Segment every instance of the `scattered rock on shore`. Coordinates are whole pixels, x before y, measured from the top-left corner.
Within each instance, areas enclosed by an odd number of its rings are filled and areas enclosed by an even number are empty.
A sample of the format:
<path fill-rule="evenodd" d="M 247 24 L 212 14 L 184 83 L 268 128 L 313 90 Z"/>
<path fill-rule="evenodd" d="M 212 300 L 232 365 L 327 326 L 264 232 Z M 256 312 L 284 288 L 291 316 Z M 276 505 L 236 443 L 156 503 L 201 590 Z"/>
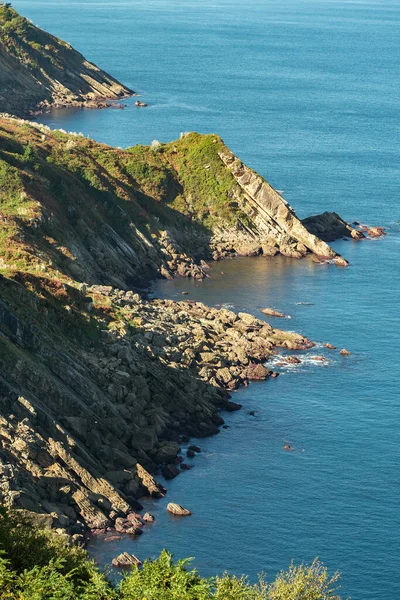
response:
<path fill-rule="evenodd" d="M 147 512 L 143 515 L 143 520 L 148 523 L 153 523 L 155 521 L 155 517 L 151 513 Z"/>
<path fill-rule="evenodd" d="M 247 371 L 247 376 L 249 380 L 263 380 L 267 379 L 270 375 L 270 372 L 264 365 L 260 364 L 250 363 L 248 368 Z"/>
<path fill-rule="evenodd" d="M 298 357 L 294 356 L 289 356 L 284 358 L 285 361 L 290 364 L 300 364 L 301 362 L 301 361 Z"/>

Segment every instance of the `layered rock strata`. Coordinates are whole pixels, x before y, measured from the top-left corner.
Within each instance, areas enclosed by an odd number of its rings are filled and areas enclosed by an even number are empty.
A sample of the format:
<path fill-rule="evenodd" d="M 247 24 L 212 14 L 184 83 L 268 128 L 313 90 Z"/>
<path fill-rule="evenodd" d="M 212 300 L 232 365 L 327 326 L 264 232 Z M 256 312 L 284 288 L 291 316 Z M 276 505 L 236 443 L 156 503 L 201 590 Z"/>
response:
<path fill-rule="evenodd" d="M 21 115 L 42 111 L 51 107 L 70 107 L 75 106 L 102 107 L 106 106 L 105 100 L 115 100 L 132 95 L 132 91 L 92 63 L 88 61 L 68 44 L 35 26 L 10 7 L 0 6 L 0 111 Z"/>
<path fill-rule="evenodd" d="M 278 330 L 248 314 L 208 308 L 199 302 L 143 301 L 133 293 L 96 287 L 86 290 L 85 303 L 90 297 L 92 314 L 103 323 L 100 340 L 80 346 L 53 329 L 53 336 L 37 327 L 39 313 L 56 311 L 58 320 L 70 327 L 77 317 L 65 311 L 66 306 L 75 307 L 70 297 L 57 310 L 45 301 L 32 299 L 19 284 L 3 279 L 0 284 L 2 300 L 0 304 L 0 350 L 1 362 L 0 393 L 0 502 L 36 513 L 39 522 L 79 537 L 87 528 L 103 530 L 113 526 L 129 533 L 136 527 L 131 518 L 127 528 L 121 524 L 137 506 L 135 499 L 147 494 L 157 497 L 166 492 L 151 475 L 159 466 L 173 464 L 180 449 L 179 434 L 202 436 L 216 433 L 223 421 L 218 409 L 229 408 L 226 389 L 235 389 L 252 377 L 254 366 L 266 361 L 276 347 L 299 349 L 309 347 L 310 343 L 302 336 Z M 25 308 L 24 314 L 15 313 L 9 298 L 20 298 Z M 106 316 L 111 312 L 119 317 L 117 322 Z M 262 379 L 270 373 L 263 371 Z"/>
<path fill-rule="evenodd" d="M 241 206 L 254 224 L 257 235 L 249 231 L 250 239 L 250 245 L 255 245 L 259 247 L 259 253 L 270 255 L 280 254 L 291 257 L 300 258 L 310 252 L 320 257 L 329 259 L 341 266 L 347 266 L 347 261 L 341 257 L 327 244 L 308 230 L 297 217 L 292 207 L 283 199 L 281 195 L 256 173 L 247 167 L 231 152 L 220 152 L 219 156 L 224 164 L 231 172 L 243 192 L 244 199 Z"/>
<path fill-rule="evenodd" d="M 239 253 L 246 235 L 258 246 L 294 256 L 308 252 L 327 253 L 328 259 L 340 259 L 325 243 L 308 234 L 282 198 L 262 179 L 240 163 L 217 136 L 186 135 L 174 143 L 121 150 L 15 118 L 2 117 L 0 127 L 0 502 L 31 512 L 42 526 L 54 527 L 60 534 L 72 534 L 78 541 L 87 529 L 104 531 L 111 528 L 134 535 L 140 531 L 141 517 L 134 516 L 141 495 L 162 496 L 166 491 L 156 480 L 159 471 L 171 478 L 189 466 L 177 460 L 182 434 L 188 437 L 215 434 L 223 423 L 220 410 L 238 410 L 240 405 L 229 400 L 228 393 L 253 379 L 264 380 L 273 375 L 264 364 L 276 348 L 305 349 L 312 345 L 302 336 L 276 329 L 248 314 L 214 309 L 197 302 L 147 301 L 137 288 L 155 277 L 189 276 L 200 279 L 209 273 L 204 259 L 219 251 L 215 241 L 221 231 L 231 231 L 234 252 Z"/>

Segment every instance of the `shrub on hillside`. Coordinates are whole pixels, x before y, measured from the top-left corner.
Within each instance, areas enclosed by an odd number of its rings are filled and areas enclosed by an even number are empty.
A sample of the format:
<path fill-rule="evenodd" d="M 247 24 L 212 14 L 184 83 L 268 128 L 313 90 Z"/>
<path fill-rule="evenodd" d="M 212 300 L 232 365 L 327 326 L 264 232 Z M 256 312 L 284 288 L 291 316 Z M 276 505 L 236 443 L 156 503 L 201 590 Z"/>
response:
<path fill-rule="evenodd" d="M 19 511 L 10 512 L 0 509 L 0 600 L 238 600 L 341 600 L 335 589 L 339 575 L 330 577 L 325 567 L 316 560 L 309 566 L 290 566 L 289 570 L 281 573 L 271 585 L 261 577 L 257 584 L 252 584 L 245 578 L 225 574 L 221 577 L 207 579 L 200 576 L 196 570 L 189 568 L 190 559 L 174 562 L 171 554 L 164 549 L 158 559 L 146 561 L 142 568 L 134 567 L 125 575 L 117 586 L 113 587 L 90 559 L 84 549 L 71 546 L 61 537 L 51 532 L 38 529 Z"/>

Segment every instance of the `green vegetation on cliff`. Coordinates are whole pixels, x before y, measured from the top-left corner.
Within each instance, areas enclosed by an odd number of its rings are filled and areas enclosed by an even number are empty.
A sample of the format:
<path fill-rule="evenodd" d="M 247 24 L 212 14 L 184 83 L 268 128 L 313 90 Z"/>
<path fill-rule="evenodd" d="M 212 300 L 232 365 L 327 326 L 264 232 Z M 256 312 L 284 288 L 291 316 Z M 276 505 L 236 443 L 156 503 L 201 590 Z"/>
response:
<path fill-rule="evenodd" d="M 196 437 L 215 434 L 224 421 L 218 410 L 231 408 L 226 393 L 253 379 L 267 379 L 271 373 L 263 364 L 277 347 L 300 351 L 311 345 L 303 336 L 277 330 L 248 314 L 208 308 L 200 303 L 147 300 L 140 288 L 154 277 L 192 276 L 199 280 L 208 274 L 203 259 L 221 257 L 240 251 L 260 253 L 266 247 L 285 253 L 305 245 L 283 231 L 277 220 L 288 209 L 283 200 L 259 177 L 232 155 L 218 136 L 191 133 L 174 142 L 121 150 L 100 144 L 84 137 L 5 117 L 0 119 L 0 499 L 7 507 L 25 509 L 44 516 L 49 527 L 70 534 L 80 543 L 86 530 L 119 526 L 122 534 L 132 528 L 128 518 L 142 495 L 160 496 L 164 491 L 151 475 L 159 468 L 170 478 L 180 473 L 174 462 L 180 449 L 181 435 Z M 299 223 L 290 212 L 289 224 Z"/>
<path fill-rule="evenodd" d="M 0 508 L 0 600 L 200 600 L 341 600 L 336 590 L 338 574 L 330 577 L 325 567 L 316 561 L 310 566 L 291 566 L 288 571 L 280 573 L 274 582 L 269 583 L 261 576 L 258 584 L 250 584 L 244 576 L 240 578 L 226 574 L 219 577 L 208 579 L 203 578 L 194 570 L 189 569 L 190 560 L 175 561 L 165 549 L 155 561 L 146 561 L 143 568 L 134 567 L 124 576 L 119 584 L 113 586 L 89 558 L 85 550 L 69 546 L 65 541 L 54 534 L 38 529 L 30 523 L 28 519 L 17 513 L 8 513 Z"/>

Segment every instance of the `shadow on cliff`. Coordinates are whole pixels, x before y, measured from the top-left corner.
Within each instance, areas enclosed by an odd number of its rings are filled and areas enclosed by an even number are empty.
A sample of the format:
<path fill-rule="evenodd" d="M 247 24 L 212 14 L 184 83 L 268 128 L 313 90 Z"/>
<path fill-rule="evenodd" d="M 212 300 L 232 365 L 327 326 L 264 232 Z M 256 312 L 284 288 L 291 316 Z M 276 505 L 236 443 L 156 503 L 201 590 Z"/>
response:
<path fill-rule="evenodd" d="M 161 460 L 160 453 L 166 441 L 179 441 L 179 434 L 202 436 L 216 433 L 223 422 L 216 409 L 225 405 L 226 393 L 199 379 L 197 373 L 182 365 L 175 369 L 132 344 L 132 335 L 144 333 L 140 328 L 116 339 L 108 337 L 89 338 L 86 333 L 75 334 L 79 329 L 78 322 L 74 330 L 61 322 L 59 316 L 60 307 L 53 306 L 54 314 L 45 306 L 51 301 L 48 290 L 39 297 L 20 283 L 2 279 L 0 285 L 2 300 L 0 304 L 0 362 L 2 376 L 0 380 L 0 414 L 11 427 L 11 435 L 2 438 L 2 451 L 4 458 L 17 466 L 21 484 L 16 480 L 17 487 L 29 490 L 17 504 L 30 510 L 32 506 L 26 498 L 32 485 L 42 499 L 62 506 L 59 490 L 66 486 L 87 490 L 88 498 L 98 512 L 99 503 L 106 504 L 107 494 L 101 492 L 104 486 L 98 482 L 105 478 L 121 499 L 133 505 L 135 497 L 148 493 L 145 483 L 134 474 L 136 461 L 152 472 L 157 472 L 157 466 L 163 462 L 173 462 L 173 456 Z M 121 376 L 121 370 L 131 379 L 135 392 L 129 391 L 128 386 L 119 385 L 116 396 L 110 385 Z M 114 356 L 113 368 L 104 375 L 98 359 L 106 365 L 111 363 Z M 128 361 L 118 357 L 123 347 L 133 354 Z M 118 481 L 118 472 L 124 476 L 132 471 L 132 479 Z M 117 472 L 116 480 L 107 480 L 110 472 Z M 55 450 L 54 441 L 61 445 Z"/>
<path fill-rule="evenodd" d="M 211 230 L 167 204 L 182 191 L 180 184 L 171 177 L 167 198 L 158 200 L 142 191 L 135 180 L 124 171 L 122 178 L 107 174 L 107 180 L 101 177 L 100 165 L 97 175 L 99 179 L 95 185 L 87 179 L 87 174 L 76 172 L 55 164 L 41 164 L 40 179 L 33 170 L 33 183 L 29 176 L 23 179 L 30 197 L 40 202 L 40 214 L 28 220 L 16 214 L 12 217 L 18 229 L 17 237 L 28 245 L 29 254 L 43 257 L 44 268 L 58 269 L 81 283 L 119 285 L 124 288 L 142 286 L 159 275 L 161 264 L 165 266 L 168 256 L 160 238 L 160 232 L 165 230 L 169 233 L 177 254 L 184 253 L 196 260 L 210 258 Z M 11 163 L 15 166 L 19 163 L 14 159 Z"/>

